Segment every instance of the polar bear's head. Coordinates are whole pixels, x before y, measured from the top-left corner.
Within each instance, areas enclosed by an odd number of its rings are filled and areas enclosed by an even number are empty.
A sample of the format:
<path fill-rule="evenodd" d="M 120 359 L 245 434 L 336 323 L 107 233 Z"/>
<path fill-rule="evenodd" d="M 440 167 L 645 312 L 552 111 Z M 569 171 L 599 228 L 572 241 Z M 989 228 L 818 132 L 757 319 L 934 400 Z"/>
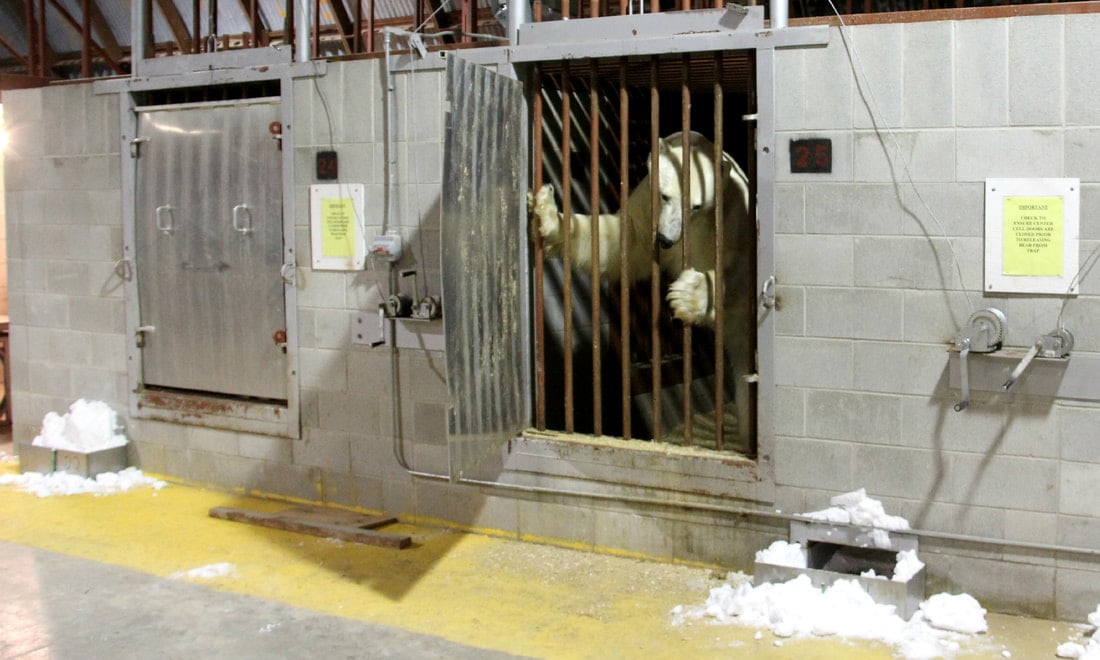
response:
<path fill-rule="evenodd" d="M 668 248 L 678 242 L 684 232 L 682 180 L 684 150 L 682 133 L 676 133 L 659 141 L 658 180 L 659 194 L 658 203 L 660 208 L 657 231 L 659 241 L 664 248 Z M 714 145 L 700 134 L 693 132 L 689 134 L 690 143 L 689 154 L 690 166 L 689 173 L 690 217 L 713 217 L 715 181 L 714 154 Z"/>

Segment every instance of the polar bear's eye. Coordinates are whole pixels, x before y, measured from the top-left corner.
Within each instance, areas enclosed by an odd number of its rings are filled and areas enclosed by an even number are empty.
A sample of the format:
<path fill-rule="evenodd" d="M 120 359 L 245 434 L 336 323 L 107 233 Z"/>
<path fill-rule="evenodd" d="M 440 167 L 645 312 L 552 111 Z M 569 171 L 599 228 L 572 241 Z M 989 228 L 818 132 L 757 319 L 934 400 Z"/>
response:
<path fill-rule="evenodd" d="M 662 192 L 661 197 L 663 202 L 667 203 L 671 201 L 671 197 L 668 195 Z"/>

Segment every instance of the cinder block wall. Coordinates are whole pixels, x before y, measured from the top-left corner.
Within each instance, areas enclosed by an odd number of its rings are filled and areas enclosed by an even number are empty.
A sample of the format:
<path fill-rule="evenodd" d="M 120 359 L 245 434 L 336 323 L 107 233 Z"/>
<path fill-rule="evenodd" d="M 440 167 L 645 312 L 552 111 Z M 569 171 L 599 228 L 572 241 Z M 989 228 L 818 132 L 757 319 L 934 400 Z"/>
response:
<path fill-rule="evenodd" d="M 38 433 L 42 418 L 47 411 L 65 411 L 75 398 L 101 399 L 119 410 L 126 410 L 126 366 L 122 280 L 117 276 L 114 263 L 122 257 L 118 97 L 95 96 L 90 85 L 75 85 L 4 93 L 5 122 L 11 136 L 5 155 L 5 185 L 13 395 L 12 412 L 15 441 L 28 441 Z"/>
<path fill-rule="evenodd" d="M 979 396 L 965 414 L 950 410 L 957 395 L 948 387 L 946 344 L 971 311 L 962 290 L 969 290 L 976 306 L 999 305 L 1010 316 L 1009 344 L 1023 345 L 1051 327 L 1059 302 L 1025 297 L 981 299 L 983 180 L 991 176 L 1076 176 L 1082 179 L 1083 256 L 1100 241 L 1100 165 L 1087 157 L 1100 146 L 1100 74 L 1094 70 L 1096 15 L 863 26 L 851 32 L 868 84 L 860 91 L 837 29 L 828 48 L 781 51 L 778 56 L 778 222 L 775 240 L 781 309 L 777 313 L 777 392 L 775 457 L 776 501 L 765 506 L 791 513 L 822 508 L 833 494 L 862 486 L 920 529 L 1095 548 L 1100 540 L 1100 452 L 1093 441 L 1100 405 L 1039 397 Z M 343 273 L 313 271 L 303 264 L 298 279 L 303 437 L 295 440 L 128 419 L 134 462 L 151 471 L 208 483 L 436 519 L 541 540 L 748 569 L 754 552 L 785 533 L 781 525 L 714 514 L 489 490 L 409 477 L 393 458 L 393 397 L 397 395 L 406 456 L 419 471 L 446 473 L 444 360 L 441 352 L 402 348 L 398 358 L 399 391 L 391 383 L 389 351 L 350 344 L 351 314 L 375 309 L 386 284 L 385 270 Z M 99 398 L 127 411 L 122 287 L 113 265 L 122 256 L 118 100 L 81 85 L 5 93 L 5 112 L 14 135 L 6 166 L 16 440 L 28 443 L 46 412 L 63 410 L 77 397 Z M 384 151 L 381 62 L 329 63 L 327 76 L 294 84 L 297 253 L 309 254 L 307 200 L 316 149 L 337 147 L 342 180 L 368 185 L 368 226 L 381 228 Z M 930 590 L 970 591 L 992 609 L 1076 618 L 1093 609 L 1100 586 L 1100 564 L 1094 558 L 926 538 L 920 550 L 930 569 Z M 429 286 L 438 292 L 438 230 L 442 150 L 443 72 L 438 69 L 398 75 L 398 221 L 412 255 L 402 267 L 425 267 Z M 786 138 L 832 137 L 836 164 L 832 174 L 792 176 L 784 159 Z M 1100 284 L 1086 279 L 1083 296 L 1066 307 L 1081 355 L 1097 350 L 1095 310 Z M 889 125 L 916 184 L 889 162 L 864 100 L 874 95 L 878 126 Z M 942 233 L 952 239 L 963 274 L 956 273 Z M 930 220 L 925 201 L 944 228 Z"/>
<path fill-rule="evenodd" d="M 953 412 L 959 393 L 949 388 L 946 346 L 971 313 L 964 289 L 975 307 L 995 306 L 1008 314 L 1007 345 L 1029 346 L 1036 336 L 1056 327 L 1060 296 L 983 296 L 984 180 L 989 177 L 1078 177 L 1082 180 L 1081 260 L 1095 248 L 1100 237 L 1100 167 L 1093 155 L 1100 146 L 1100 76 L 1095 67 L 1100 16 L 1096 14 L 862 26 L 849 30 L 853 59 L 834 28 L 828 49 L 782 50 L 777 58 L 778 193 L 777 274 L 781 304 L 776 352 L 780 427 L 775 461 L 779 508 L 804 511 L 821 508 L 834 493 L 862 486 L 918 528 L 1001 539 L 1091 548 L 1100 541 L 1100 451 L 1092 440 L 1100 412 L 1096 402 L 1013 395 L 980 395 L 966 412 Z M 935 541 L 922 543 L 922 556 L 930 567 L 930 589 L 969 590 L 990 607 L 1060 617 L 1083 617 L 1100 591 L 1100 562 L 1084 556 Z M 1077 356 L 1097 351 L 1100 329 L 1095 312 L 1100 286 L 1093 277 L 1085 280 L 1081 296 L 1067 304 L 1065 323 L 1076 335 Z M 836 161 L 832 174 L 792 175 L 785 159 L 788 138 L 831 137 Z"/>

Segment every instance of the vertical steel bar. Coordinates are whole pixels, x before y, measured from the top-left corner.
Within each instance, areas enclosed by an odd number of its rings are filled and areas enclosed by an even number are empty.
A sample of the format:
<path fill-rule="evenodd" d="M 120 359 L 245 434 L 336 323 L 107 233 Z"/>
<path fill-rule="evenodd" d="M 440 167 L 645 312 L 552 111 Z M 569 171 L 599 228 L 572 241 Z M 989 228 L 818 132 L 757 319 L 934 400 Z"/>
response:
<path fill-rule="evenodd" d="M 200 52 L 201 44 L 201 15 L 200 4 L 201 0 L 193 0 L 192 7 L 192 29 L 191 52 L 194 54 Z"/>
<path fill-rule="evenodd" d="M 312 38 L 311 55 L 313 59 L 319 58 L 321 50 L 320 44 L 321 22 L 320 6 L 321 0 L 313 0 Z"/>
<path fill-rule="evenodd" d="M 47 59 L 47 48 L 48 44 L 46 26 L 46 8 L 47 0 L 40 0 L 38 7 L 39 15 L 37 27 L 38 31 L 37 43 L 39 52 L 38 56 L 39 70 L 39 76 L 43 77 L 47 77 L 48 64 Z"/>
<path fill-rule="evenodd" d="M 570 61 L 565 60 L 562 69 L 562 140 L 561 144 L 563 197 L 561 227 L 562 237 L 564 342 L 564 399 L 565 431 L 572 433 L 574 429 L 574 395 L 572 343 L 573 339 L 572 304 L 572 249 L 571 132 L 571 108 L 572 86 Z"/>
<path fill-rule="evenodd" d="M 82 0 L 81 5 L 81 77 L 86 79 L 91 77 L 92 73 L 91 56 L 91 24 L 89 8 L 89 0 Z"/>
<path fill-rule="evenodd" d="M 355 0 L 355 14 L 354 19 L 355 31 L 353 37 L 353 45 L 352 43 L 353 53 L 357 54 L 362 52 L 362 23 L 363 17 L 362 4 L 362 0 Z"/>
<path fill-rule="evenodd" d="M 37 31 L 35 28 L 35 6 L 33 0 L 29 0 L 24 6 L 25 32 L 27 36 L 26 42 L 27 50 L 27 75 L 32 76 L 37 75 L 37 46 L 35 42 Z"/>
<path fill-rule="evenodd" d="M 714 280 L 714 304 L 715 358 L 716 362 L 715 381 L 715 449 L 721 451 L 724 447 L 724 405 L 725 373 L 724 338 L 725 270 L 723 260 L 725 246 L 724 225 L 724 192 L 726 176 L 718 176 L 718 172 L 724 172 L 722 166 L 724 155 L 724 99 L 722 82 L 723 70 L 723 54 L 720 50 L 714 55 L 715 69 L 715 79 L 713 88 L 714 108 L 714 158 L 716 177 L 714 192 L 715 253 Z"/>
<path fill-rule="evenodd" d="M 620 133 L 619 137 L 620 151 L 620 209 L 619 218 L 620 302 L 621 402 L 622 428 L 622 439 L 630 439 L 632 434 L 631 423 L 631 392 L 630 295 L 631 289 L 628 276 L 628 251 L 626 226 L 630 220 L 627 214 L 629 191 L 629 100 L 627 88 L 627 72 L 628 60 L 624 57 L 619 63 L 619 103 Z"/>
<path fill-rule="evenodd" d="M 219 32 L 217 20 L 218 19 L 217 0 L 209 0 L 208 8 L 208 39 L 211 44 L 210 51 L 217 51 L 217 36 Z M 152 9 L 151 11 L 152 0 L 146 0 L 149 7 L 149 20 L 147 21 L 150 37 L 147 41 L 148 45 L 153 43 L 152 34 Z"/>
<path fill-rule="evenodd" d="M 545 326 L 544 268 L 545 252 L 541 232 L 535 231 L 534 277 L 535 297 L 534 323 L 535 339 L 535 372 L 536 388 L 535 395 L 536 417 L 536 429 L 545 430 L 546 426 L 546 359 Z M 532 104 L 533 108 L 533 161 L 534 165 L 533 182 L 533 190 L 540 190 L 544 180 L 543 163 L 543 78 L 542 64 L 535 66 Z"/>
<path fill-rule="evenodd" d="M 543 0 L 534 0 L 532 7 L 532 22 L 542 22 L 543 6 Z"/>
<path fill-rule="evenodd" d="M 662 364 L 659 316 L 662 304 L 660 286 L 660 249 L 657 237 L 659 210 L 659 165 L 659 132 L 660 98 L 658 83 L 658 56 L 653 56 L 650 62 L 650 173 L 650 238 L 651 260 L 650 314 L 652 405 L 653 441 L 660 441 L 663 435 L 661 427 L 661 370 Z"/>
<path fill-rule="evenodd" d="M 691 94 L 689 86 L 690 72 L 690 55 L 683 55 L 681 62 L 681 116 L 682 130 L 681 203 L 682 224 L 681 237 L 681 270 L 687 270 L 691 261 L 688 232 L 691 228 L 692 203 L 691 198 L 691 167 L 692 159 L 690 134 L 691 128 Z M 683 344 L 683 413 L 684 445 L 688 446 L 693 444 L 692 431 L 692 402 L 691 397 L 693 352 L 692 347 L 692 326 L 686 322 L 682 330 Z"/>
<path fill-rule="evenodd" d="M 284 44 L 297 47 L 296 34 L 296 18 L 295 14 L 297 5 L 300 0 L 286 0 L 285 7 Z"/>
<path fill-rule="evenodd" d="M 561 0 L 561 13 L 563 19 L 569 19 L 571 16 L 571 8 L 570 8 L 572 0 Z"/>
<path fill-rule="evenodd" d="M 367 27 L 367 31 L 366 48 L 367 52 L 374 52 L 375 34 L 375 23 L 376 13 L 375 0 L 370 0 Z"/>
<path fill-rule="evenodd" d="M 591 219 L 590 234 L 591 310 L 592 369 L 593 375 L 593 433 L 598 436 L 602 434 L 602 359 L 601 350 L 602 330 L 601 326 L 600 247 L 600 215 L 599 192 L 600 166 L 599 153 L 599 124 L 600 120 L 598 91 L 597 60 L 591 59 L 590 67 L 589 113 L 590 117 L 590 186 L 589 195 Z"/>
<path fill-rule="evenodd" d="M 260 31 L 259 27 L 258 12 L 257 4 L 258 0 L 250 0 L 249 7 L 249 23 L 251 34 L 251 39 L 250 46 L 254 48 L 259 47 L 261 42 L 259 34 Z"/>

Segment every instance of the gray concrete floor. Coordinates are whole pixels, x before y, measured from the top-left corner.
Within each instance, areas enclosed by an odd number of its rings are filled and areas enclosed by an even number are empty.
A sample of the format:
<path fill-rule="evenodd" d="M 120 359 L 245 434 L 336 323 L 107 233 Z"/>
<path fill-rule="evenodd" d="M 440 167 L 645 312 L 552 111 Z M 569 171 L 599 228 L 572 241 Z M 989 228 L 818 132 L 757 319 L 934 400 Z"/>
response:
<path fill-rule="evenodd" d="M 0 658 L 106 659 L 155 658 L 503 658 L 511 656 L 383 626 L 330 616 L 259 598 L 224 593 L 190 583 L 151 576 L 132 570 L 0 541 Z"/>

